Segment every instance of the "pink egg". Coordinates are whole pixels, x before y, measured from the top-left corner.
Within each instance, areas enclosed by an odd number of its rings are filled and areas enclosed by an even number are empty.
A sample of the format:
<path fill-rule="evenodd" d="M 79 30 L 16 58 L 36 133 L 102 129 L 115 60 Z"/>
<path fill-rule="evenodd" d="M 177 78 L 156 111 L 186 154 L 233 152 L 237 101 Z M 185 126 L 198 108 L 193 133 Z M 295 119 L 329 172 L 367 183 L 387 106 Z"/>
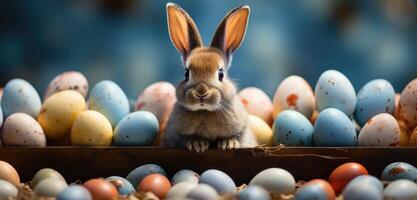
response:
<path fill-rule="evenodd" d="M 46 137 L 41 127 L 37 121 L 30 116 L 26 114 L 22 113 L 14 113 L 7 118 L 4 124 L 2 134 L 2 139 L 3 145 L 8 146 L 46 146 Z"/>
<path fill-rule="evenodd" d="M 412 130 L 417 126 L 417 78 L 416 78 L 407 85 L 402 92 L 400 98 L 398 108 L 398 116 L 399 120 L 403 121 L 405 126 L 409 129 Z"/>
<path fill-rule="evenodd" d="M 312 118 L 315 107 L 315 99 L 313 91 L 311 87 L 306 80 L 299 76 L 294 75 L 288 77 L 281 82 L 277 89 L 273 100 L 274 112 L 274 117 L 278 115 L 281 112 L 288 109 L 295 110 L 301 113 L 305 116 L 310 119 Z"/>
<path fill-rule="evenodd" d="M 258 117 L 265 121 L 268 125 L 272 125 L 273 121 L 273 108 L 272 103 L 270 99 L 267 94 L 260 89 L 253 87 L 249 87 L 242 89 L 238 94 L 242 102 L 245 107 L 247 112 L 250 114 Z"/>
<path fill-rule="evenodd" d="M 83 95 L 85 97 L 87 96 L 88 92 L 88 82 L 85 76 L 79 72 L 75 71 L 69 71 L 61 74 L 57 76 L 51 81 L 45 94 L 45 99 L 55 93 L 65 90 L 73 90 L 77 91 Z"/>

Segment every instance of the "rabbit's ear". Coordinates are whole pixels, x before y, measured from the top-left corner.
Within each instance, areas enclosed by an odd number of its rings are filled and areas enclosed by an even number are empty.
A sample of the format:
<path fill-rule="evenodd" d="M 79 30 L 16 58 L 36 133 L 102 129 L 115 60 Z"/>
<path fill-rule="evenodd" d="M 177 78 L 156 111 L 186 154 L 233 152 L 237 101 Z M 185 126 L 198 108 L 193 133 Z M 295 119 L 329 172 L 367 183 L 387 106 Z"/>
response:
<path fill-rule="evenodd" d="M 228 59 L 233 53 L 241 44 L 244 38 L 248 21 L 250 10 L 249 6 L 242 6 L 237 8 L 236 8 L 229 12 L 224 18 L 218 27 L 213 37 L 212 41 L 211 46 L 218 48 L 223 51 Z"/>
<path fill-rule="evenodd" d="M 180 7 L 176 4 L 172 3 L 167 3 L 166 10 L 167 8 L 167 18 L 169 34 L 172 42 L 176 48 L 182 55 L 184 60 L 194 48 L 198 47 L 203 45 L 201 37 L 195 24 L 191 17 Z"/>

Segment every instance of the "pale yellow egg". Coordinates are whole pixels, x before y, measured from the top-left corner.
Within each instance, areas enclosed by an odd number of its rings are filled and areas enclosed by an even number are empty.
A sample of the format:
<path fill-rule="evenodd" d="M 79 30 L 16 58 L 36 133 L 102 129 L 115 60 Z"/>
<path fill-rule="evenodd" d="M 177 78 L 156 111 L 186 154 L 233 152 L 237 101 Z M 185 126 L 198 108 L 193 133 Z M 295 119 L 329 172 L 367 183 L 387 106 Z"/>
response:
<path fill-rule="evenodd" d="M 250 128 L 254 134 L 259 145 L 273 146 L 273 134 L 272 129 L 265 121 L 258 117 L 253 115 L 249 115 L 249 124 Z"/>
<path fill-rule="evenodd" d="M 113 130 L 111 125 L 108 119 L 102 114 L 96 111 L 91 110 L 87 110 L 79 114 L 76 119 L 72 128 L 71 135 L 71 142 L 73 145 L 92 146 L 109 146 L 112 142 L 113 134 Z"/>

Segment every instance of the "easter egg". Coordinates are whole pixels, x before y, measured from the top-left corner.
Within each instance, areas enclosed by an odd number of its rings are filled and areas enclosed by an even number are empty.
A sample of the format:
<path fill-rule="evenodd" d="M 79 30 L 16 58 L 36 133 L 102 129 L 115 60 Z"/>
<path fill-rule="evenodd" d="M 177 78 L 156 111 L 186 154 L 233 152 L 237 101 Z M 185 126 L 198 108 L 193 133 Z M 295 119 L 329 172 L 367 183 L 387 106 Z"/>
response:
<path fill-rule="evenodd" d="M 4 124 L 2 133 L 1 135 L 2 139 L 2 143 L 6 146 L 37 146 L 42 147 L 46 146 L 46 138 L 44 133 L 41 127 L 35 119 L 28 115 L 23 113 L 14 113 L 7 118 Z"/>
<path fill-rule="evenodd" d="M 105 180 L 110 182 L 114 185 L 115 185 L 118 190 L 119 194 L 124 195 L 128 195 L 135 192 L 135 188 L 133 186 L 129 181 L 124 178 L 117 176 L 111 176 L 105 179 Z"/>
<path fill-rule="evenodd" d="M 256 139 L 258 144 L 261 145 L 269 146 L 273 146 L 273 133 L 271 127 L 263 120 L 258 117 L 253 115 L 249 115 L 249 126 Z"/>
<path fill-rule="evenodd" d="M 151 174 L 143 178 L 138 187 L 138 191 L 142 191 L 146 192 L 150 191 L 151 192 L 161 199 L 165 198 L 167 194 L 171 187 L 171 184 L 169 180 L 164 176 L 160 174 Z"/>
<path fill-rule="evenodd" d="M 86 97 L 88 93 L 88 82 L 85 76 L 79 72 L 75 71 L 67 71 L 55 77 L 49 84 L 45 94 L 45 99 L 52 95 L 52 94 L 65 90 L 73 90 L 79 92 L 82 96 Z"/>
<path fill-rule="evenodd" d="M 302 114 L 296 111 L 292 110 L 287 110 L 280 113 L 275 120 L 273 128 L 275 143 L 279 144 L 283 144 L 289 146 L 309 146 L 313 145 L 313 132 L 314 130 L 312 125 L 308 119 Z"/>
<path fill-rule="evenodd" d="M 382 191 L 381 191 L 376 187 L 372 185 L 368 184 L 364 182 L 358 182 L 354 184 L 349 183 L 343 191 L 342 195 L 344 200 L 359 200 L 357 199 L 366 200 L 382 200 L 383 198 Z"/>
<path fill-rule="evenodd" d="M 93 200 L 92 197 L 92 196 L 88 190 L 84 187 L 80 185 L 70 185 L 70 186 L 58 194 L 57 199 L 58 200 Z"/>
<path fill-rule="evenodd" d="M 131 113 L 124 117 L 117 125 L 115 129 L 114 136 L 114 144 L 118 146 L 145 146 L 153 144 L 158 134 L 159 130 L 159 126 L 158 121 L 154 114 L 150 112 L 144 111 L 137 111 L 132 113 Z"/>
<path fill-rule="evenodd" d="M 270 200 L 270 194 L 263 188 L 259 186 L 253 185 L 251 186 L 250 186 L 245 189 L 238 194 L 238 199 L 241 200 Z"/>
<path fill-rule="evenodd" d="M 417 168 L 414 166 L 404 162 L 395 162 L 386 166 L 383 171 L 381 177 L 382 180 L 387 181 L 393 181 L 401 179 L 406 179 L 412 181 L 417 182 Z"/>
<path fill-rule="evenodd" d="M 351 180 L 348 184 L 345 189 L 349 187 L 352 185 L 361 184 L 370 185 L 378 189 L 378 191 L 382 192 L 384 190 L 384 186 L 382 182 L 377 178 L 373 176 L 369 175 L 360 175 Z"/>
<path fill-rule="evenodd" d="M 293 176 L 287 171 L 283 169 L 279 168 L 271 168 L 263 170 L 254 177 L 252 179 L 249 184 L 250 186 L 253 185 L 257 185 L 262 187 L 266 189 L 270 192 L 281 194 L 287 194 L 293 192 L 295 189 L 295 180 Z"/>
<path fill-rule="evenodd" d="M 70 135 L 71 128 L 78 114 L 82 112 L 86 109 L 86 105 L 84 97 L 79 93 L 75 91 L 67 90 L 56 93 L 52 95 L 46 100 L 42 106 L 38 119 L 39 123 L 43 129 L 48 140 L 49 139 L 60 139 Z"/>
<path fill-rule="evenodd" d="M 1 180 L 0 178 L 0 199 L 5 199 L 16 198 L 18 193 L 18 189 L 12 184 L 4 180 Z"/>
<path fill-rule="evenodd" d="M 185 199 L 190 199 L 207 200 L 218 200 L 219 196 L 219 195 L 215 189 L 209 185 L 205 184 L 199 184 L 193 188 L 187 195 Z"/>
<path fill-rule="evenodd" d="M 99 112 L 103 114 L 111 123 L 112 127 L 116 126 L 118 122 L 130 112 L 130 106 L 129 101 L 127 97 L 121 88 L 115 83 L 109 80 L 105 80 L 98 83 L 93 87 L 90 93 L 88 101 L 88 107 L 90 110 L 94 110 Z"/>
<path fill-rule="evenodd" d="M 294 200 L 333 200 L 335 199 L 335 195 L 334 191 L 332 187 L 327 181 L 320 179 L 314 179 L 310 181 L 301 186 L 296 192 L 294 196 Z"/>
<path fill-rule="evenodd" d="M 403 121 L 406 127 L 410 129 L 414 129 L 417 125 L 417 78 L 416 78 L 406 85 L 406 86 L 402 92 L 400 98 L 398 108 L 398 116 L 399 120 Z"/>
<path fill-rule="evenodd" d="M 350 119 L 342 112 L 337 109 L 333 108 L 327 108 L 320 113 L 318 117 L 314 126 L 314 130 L 313 135 L 315 144 L 318 146 L 355 146 L 357 141 L 356 132 L 352 123 Z"/>
<path fill-rule="evenodd" d="M 400 129 L 396 119 L 391 115 L 387 113 L 380 113 L 370 119 L 361 130 L 358 137 L 358 146 L 399 146 L 400 142 Z"/>
<path fill-rule="evenodd" d="M 417 185 L 416 183 L 409 180 L 405 180 L 404 179 L 400 180 L 397 180 L 390 183 L 385 189 L 383 193 L 384 197 L 384 199 L 409 200 L 413 199 L 417 199 Z"/>
<path fill-rule="evenodd" d="M 68 186 L 66 182 L 61 180 L 62 179 L 54 178 L 46 178 L 42 180 L 34 187 L 33 191 L 40 196 L 51 197 L 55 197 L 60 193 L 65 190 Z"/>
<path fill-rule="evenodd" d="M 198 183 L 200 178 L 200 176 L 195 172 L 191 170 L 185 169 L 177 172 L 173 177 L 171 181 L 172 185 L 175 185 L 181 182 L 185 182 Z"/>
<path fill-rule="evenodd" d="M 45 168 L 40 170 L 33 176 L 31 183 L 31 187 L 34 188 L 35 188 L 38 183 L 44 179 L 49 178 L 54 178 L 59 179 L 64 182 L 66 182 L 66 181 L 62 175 L 60 173 L 53 169 L 49 168 Z"/>
<path fill-rule="evenodd" d="M 350 162 L 346 163 L 339 166 L 330 174 L 329 181 L 333 188 L 336 194 L 337 194 L 341 193 L 347 184 L 353 179 L 358 176 L 362 175 L 366 175 L 369 173 L 368 172 L 365 167 L 358 163 Z"/>
<path fill-rule="evenodd" d="M 195 183 L 186 181 L 187 182 L 180 182 L 172 186 L 172 187 L 167 194 L 166 198 L 169 199 L 186 199 L 187 194 L 199 183 Z"/>
<path fill-rule="evenodd" d="M 152 174 L 160 174 L 166 176 L 166 174 L 164 170 L 160 166 L 153 164 L 144 164 L 146 165 L 142 165 L 133 170 L 127 175 L 126 179 L 127 179 L 136 189 L 138 185 L 142 180 L 145 176 Z"/>
<path fill-rule="evenodd" d="M 395 107 L 395 93 L 394 89 L 391 84 L 387 81 L 383 79 L 377 79 L 369 82 L 362 87 L 359 91 L 357 95 L 357 103 L 355 113 L 355 118 L 357 123 L 361 126 L 365 125 L 365 123 L 374 116 L 380 113 L 386 113 L 393 114 Z"/>
<path fill-rule="evenodd" d="M 273 114 L 275 118 L 280 112 L 290 109 L 294 110 L 299 112 L 308 118 L 311 118 L 315 109 L 316 104 L 314 95 L 311 87 L 306 80 L 299 76 L 293 75 L 283 80 L 279 85 L 275 93 L 273 100 L 273 104 L 274 110 Z"/>
<path fill-rule="evenodd" d="M 98 199 L 103 200 L 114 200 L 118 196 L 118 192 L 115 186 L 107 181 L 101 178 L 97 178 L 95 179 L 91 179 L 86 182 L 85 182 L 83 186 L 88 189 L 88 190 L 91 194 L 94 200 Z"/>
<path fill-rule="evenodd" d="M 253 87 L 248 87 L 239 91 L 238 95 L 240 98 L 248 114 L 256 116 L 263 120 L 270 126 L 273 122 L 273 106 L 271 100 L 266 93 L 261 90 L 261 89 Z"/>
<path fill-rule="evenodd" d="M 316 100 L 317 108 L 321 112 L 327 108 L 335 108 L 345 113 L 348 117 L 354 112 L 356 104 L 356 94 L 354 89 L 351 83 L 346 76 L 339 72 L 335 70 L 328 70 L 321 74 L 317 82 L 315 89 Z"/>
<path fill-rule="evenodd" d="M 12 184 L 17 187 L 19 187 L 20 183 L 20 179 L 19 175 L 13 166 L 12 166 L 8 163 L 0 160 L 0 179 L 4 180 L 11 183 Z"/>
<path fill-rule="evenodd" d="M 6 119 L 9 116 L 14 113 L 24 113 L 29 115 L 35 118 L 38 116 L 39 111 L 41 107 L 41 100 L 37 92 L 33 86 L 28 82 L 24 80 L 20 79 L 14 79 L 9 81 L 6 85 L 4 89 L 3 94 L 1 101 L 1 106 L 3 110 L 3 114 Z"/>
<path fill-rule="evenodd" d="M 113 136 L 113 130 L 111 125 L 104 115 L 96 111 L 91 110 L 87 110 L 79 114 L 75 120 L 71 132 L 71 143 L 74 145 L 99 146 L 108 146 L 111 144 Z"/>
<path fill-rule="evenodd" d="M 207 184 L 211 186 L 220 194 L 228 193 L 232 194 L 236 194 L 237 193 L 236 186 L 235 182 L 225 173 L 219 170 L 213 169 L 209 169 L 201 174 L 200 180 L 200 184 L 201 183 Z"/>

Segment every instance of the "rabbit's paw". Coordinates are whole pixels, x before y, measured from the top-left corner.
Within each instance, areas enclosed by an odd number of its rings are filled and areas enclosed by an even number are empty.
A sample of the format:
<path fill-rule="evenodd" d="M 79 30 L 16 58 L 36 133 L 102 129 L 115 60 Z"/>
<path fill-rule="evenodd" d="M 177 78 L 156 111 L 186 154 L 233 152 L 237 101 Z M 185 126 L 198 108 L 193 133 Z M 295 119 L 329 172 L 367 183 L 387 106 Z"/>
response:
<path fill-rule="evenodd" d="M 187 142 L 186 146 L 189 151 L 194 151 L 200 153 L 202 153 L 206 151 L 209 147 L 209 141 L 201 138 L 194 138 L 196 139 L 191 139 Z"/>
<path fill-rule="evenodd" d="M 219 149 L 226 150 L 235 149 L 240 148 L 240 142 L 235 138 L 224 138 L 226 139 L 222 139 L 217 142 L 217 146 Z"/>

